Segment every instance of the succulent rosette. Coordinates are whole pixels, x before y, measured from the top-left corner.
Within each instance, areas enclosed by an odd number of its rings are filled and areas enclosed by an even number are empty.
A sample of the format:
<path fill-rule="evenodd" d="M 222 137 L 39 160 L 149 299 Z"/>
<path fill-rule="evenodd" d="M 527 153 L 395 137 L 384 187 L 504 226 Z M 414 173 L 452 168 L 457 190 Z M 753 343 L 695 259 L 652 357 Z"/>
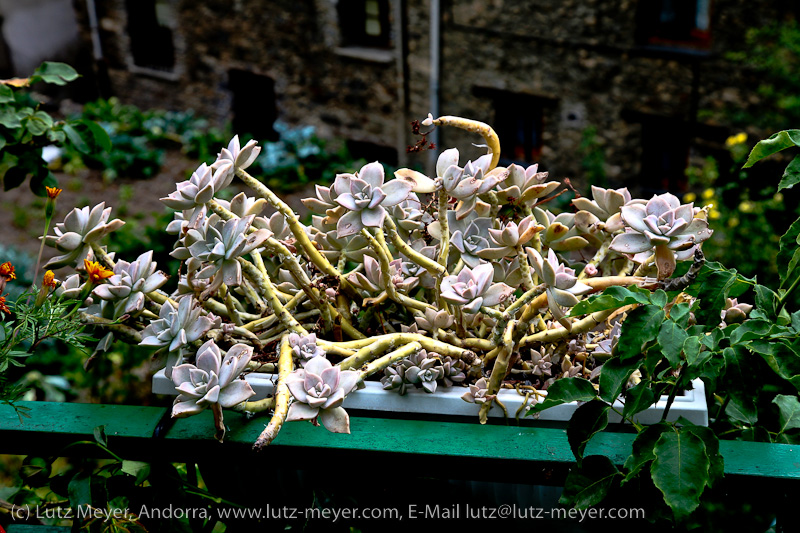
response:
<path fill-rule="evenodd" d="M 512 221 L 507 222 L 501 229 L 487 229 L 491 238 L 493 247 L 486 248 L 477 252 L 480 258 L 493 260 L 516 256 L 518 248 L 528 243 L 533 238 L 535 234 L 543 230 L 544 226 L 537 224 L 533 216 L 530 215 L 521 220 L 519 224 Z"/>
<path fill-rule="evenodd" d="M 167 377 L 170 377 L 173 369 L 180 356 L 177 352 L 180 348 L 199 339 L 213 327 L 219 327 L 221 322 L 219 318 L 210 313 L 203 316 L 202 309 L 192 296 L 184 296 L 180 301 L 177 309 L 168 301 L 163 304 L 158 319 L 152 320 L 142 332 L 141 346 L 166 347 L 170 353 L 165 370 Z"/>
<path fill-rule="evenodd" d="M 454 211 L 448 211 L 447 216 L 450 235 L 450 244 L 459 252 L 460 257 L 467 266 L 474 268 L 483 262 L 479 256 L 479 252 L 490 247 L 490 229 L 492 225 L 492 219 L 487 217 L 479 217 L 476 212 L 472 212 L 462 219 L 458 219 Z M 441 241 L 441 226 L 438 220 L 431 223 L 428 227 L 428 232 L 436 239 Z"/>
<path fill-rule="evenodd" d="M 395 179 L 384 184 L 384 170 L 381 164 L 377 162 L 373 162 L 362 167 L 357 174 L 341 174 L 336 178 L 333 187 L 337 195 L 334 201 L 348 211 L 339 218 L 337 225 L 337 231 L 340 238 L 354 234 L 366 227 L 381 227 L 387 214 L 386 208 L 397 205 L 406 200 L 412 188 L 412 184 L 405 180 Z"/>
<path fill-rule="evenodd" d="M 317 345 L 317 339 L 316 334 L 312 333 L 305 336 L 293 333 L 288 336 L 288 341 L 291 347 L 293 355 L 300 365 L 304 366 L 313 358 L 325 356 L 325 351 Z"/>
<path fill-rule="evenodd" d="M 474 384 L 469 384 L 469 391 L 462 396 L 462 399 L 470 403 L 476 403 L 481 404 L 487 402 L 492 402 L 496 396 L 488 394 L 488 383 L 486 379 L 482 377 Z"/>
<path fill-rule="evenodd" d="M 364 275 L 360 272 L 355 272 L 350 274 L 348 279 L 353 283 L 353 285 L 370 293 L 386 290 L 386 288 L 381 267 L 377 260 L 370 256 L 364 255 Z M 406 277 L 403 271 L 401 259 L 396 259 L 390 262 L 389 280 L 399 291 L 406 292 L 416 287 L 419 281 L 418 277 Z"/>
<path fill-rule="evenodd" d="M 654 249 L 656 263 L 660 280 L 669 277 L 674 271 L 677 260 L 686 260 L 693 257 L 696 246 L 710 237 L 713 232 L 708 227 L 707 221 L 701 218 L 695 218 L 693 204 L 681 205 L 679 199 L 670 193 L 655 196 L 644 205 L 638 204 L 625 205 L 621 209 L 621 216 L 625 224 L 625 233 L 615 236 L 609 248 L 621 253 L 634 255 L 633 259 L 640 263 L 646 261 Z"/>
<path fill-rule="evenodd" d="M 489 154 L 479 157 L 475 162 L 470 161 L 462 168 L 458 166 L 459 154 L 458 149 L 452 148 L 441 153 L 436 163 L 437 177 L 436 183 L 451 196 L 459 200 L 456 210 L 456 218 L 462 219 L 475 209 L 478 196 L 489 192 L 507 177 L 509 171 L 504 168 L 496 168 L 490 171 L 489 169 L 493 155 Z"/>
<path fill-rule="evenodd" d="M 219 347 L 211 340 L 201 346 L 197 353 L 196 364 L 182 364 L 175 367 L 172 374 L 172 380 L 179 394 L 173 403 L 172 416 L 178 418 L 194 415 L 216 403 L 225 408 L 231 408 L 256 394 L 247 381 L 238 378 L 252 358 L 253 348 L 243 344 L 236 344 L 230 348 L 223 359 Z"/>
<path fill-rule="evenodd" d="M 492 265 L 487 263 L 474 268 L 464 267 L 457 276 L 446 276 L 441 283 L 441 297 L 448 301 L 460 305 L 466 313 L 477 313 L 482 306 L 491 307 L 503 303 L 515 290 L 504 283 L 492 283 L 494 272 Z"/>
<path fill-rule="evenodd" d="M 212 165 L 216 172 L 220 172 L 220 186 L 217 190 L 227 187 L 232 180 L 235 174 L 235 169 L 239 169 L 243 170 L 249 167 L 255 160 L 260 153 L 261 149 L 255 140 L 251 140 L 243 146 L 241 146 L 238 135 L 232 138 L 227 147 L 222 149 L 217 159 Z"/>
<path fill-rule="evenodd" d="M 168 279 L 166 274 L 161 271 L 156 271 L 157 265 L 152 261 L 153 251 L 149 251 L 142 254 L 132 263 L 120 260 L 116 262 L 113 270 L 114 274 L 104 284 L 96 286 L 93 293 L 100 298 L 108 301 L 115 302 L 115 315 L 138 313 L 144 309 L 145 294 L 159 289 Z"/>
<path fill-rule="evenodd" d="M 565 317 L 562 307 L 570 308 L 578 303 L 578 296 L 591 291 L 591 287 L 579 282 L 573 269 L 565 267 L 558 259 L 554 251 L 550 248 L 546 260 L 535 249 L 528 247 L 526 251 L 537 274 L 545 284 L 548 306 L 553 316 L 557 320 L 566 328 L 571 328 L 570 323 Z"/>
<path fill-rule="evenodd" d="M 56 224 L 54 230 L 55 236 L 49 235 L 45 237 L 45 244 L 54 247 L 63 254 L 53 258 L 44 266 L 48 269 L 55 269 L 65 266 L 73 266 L 81 263 L 87 257 L 92 244 L 98 242 L 107 235 L 123 226 L 124 222 L 118 219 L 108 221 L 112 208 L 106 208 L 104 201 L 91 209 L 87 206 L 81 209 L 75 208 L 66 215 L 64 222 Z"/>
<path fill-rule="evenodd" d="M 177 184 L 177 190 L 171 193 L 166 197 L 159 199 L 167 206 L 178 211 L 186 210 L 201 206 L 212 199 L 214 195 L 227 186 L 230 182 L 227 169 L 215 169 L 203 163 L 194 171 L 189 180 Z"/>
<path fill-rule="evenodd" d="M 590 226 L 603 222 L 604 229 L 610 234 L 623 229 L 624 225 L 621 216 L 621 208 L 632 201 L 631 195 L 627 188 L 615 189 L 605 189 L 591 185 L 593 201 L 586 198 L 577 198 L 573 200 L 572 204 L 580 210 L 576 215 L 575 223 L 583 231 L 588 231 Z"/>
<path fill-rule="evenodd" d="M 314 357 L 307 363 L 305 367 L 294 371 L 287 380 L 287 386 L 294 399 L 289 408 L 286 421 L 310 420 L 318 418 L 324 427 L 333 433 L 350 433 L 349 422 L 349 416 L 341 406 L 346 396 L 356 388 L 360 379 L 357 371 L 343 371 L 337 366 L 332 365 L 326 357 Z"/>
<path fill-rule="evenodd" d="M 538 172 L 538 164 L 531 165 L 526 168 L 513 164 L 507 167 L 508 177 L 496 186 L 496 195 L 500 203 L 508 203 L 518 205 L 534 205 L 536 200 L 553 192 L 560 184 L 554 181 L 546 182 L 549 172 Z"/>

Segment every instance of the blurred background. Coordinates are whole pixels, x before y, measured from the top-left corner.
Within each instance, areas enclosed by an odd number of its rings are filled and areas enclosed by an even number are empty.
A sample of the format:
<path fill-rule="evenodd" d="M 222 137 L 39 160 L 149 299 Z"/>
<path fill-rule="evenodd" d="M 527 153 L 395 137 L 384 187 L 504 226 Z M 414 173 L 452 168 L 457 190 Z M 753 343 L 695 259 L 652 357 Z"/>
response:
<path fill-rule="evenodd" d="M 331 183 L 336 173 L 356 170 L 367 161 L 380 160 L 390 170 L 401 166 L 431 171 L 440 148 L 459 147 L 463 163 L 483 153 L 478 135 L 443 128 L 426 135 L 436 150 L 409 151 L 419 140 L 410 124 L 431 114 L 468 117 L 493 125 L 501 140 L 502 163 L 537 164 L 555 180 L 569 179 L 577 194 L 588 195 L 590 186 L 625 188 L 643 198 L 668 191 L 698 206 L 708 205 L 714 237 L 703 245 L 708 257 L 776 289 L 778 240 L 798 214 L 800 199 L 795 191 L 774 192 L 790 156 L 771 158 L 744 172 L 740 169 L 752 145 L 776 131 L 800 126 L 800 1 L 783 0 L 0 0 L 0 78 L 28 77 L 44 60 L 71 64 L 82 77 L 66 85 L 33 86 L 32 95 L 54 118 L 82 118 L 98 122 L 112 139 L 111 150 L 90 155 L 67 149 L 51 154 L 50 168 L 65 192 L 59 197 L 55 222 L 73 208 L 105 201 L 126 224 L 108 246 L 129 260 L 152 248 L 161 267 L 166 265 L 173 238 L 162 231 L 172 215 L 158 202 L 203 161 L 210 162 L 234 133 L 261 141 L 264 149 L 253 172 L 302 210 L 297 198 L 313 195 L 313 183 Z M 155 401 L 150 393 L 145 355 L 120 344 L 97 362 L 97 372 L 84 372 L 85 353 L 61 354 L 56 347 L 30 358 L 24 377 L 29 399 L 72 400 L 146 404 Z M 20 288 L 30 286 L 44 220 L 44 202 L 24 186 L 0 192 L 0 259 L 15 264 Z M 572 195 L 562 195 L 567 210 Z"/>

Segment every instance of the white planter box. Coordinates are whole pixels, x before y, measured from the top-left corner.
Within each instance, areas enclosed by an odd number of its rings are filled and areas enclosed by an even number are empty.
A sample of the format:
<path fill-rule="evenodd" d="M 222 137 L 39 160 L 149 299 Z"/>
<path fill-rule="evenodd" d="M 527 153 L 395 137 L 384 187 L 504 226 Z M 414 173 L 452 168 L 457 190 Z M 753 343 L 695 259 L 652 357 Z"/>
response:
<path fill-rule="evenodd" d="M 459 385 L 449 388 L 439 387 L 433 395 L 412 387 L 403 397 L 395 391 L 385 391 L 380 382 L 365 382 L 366 388 L 355 391 L 346 397 L 343 408 L 387 412 L 476 417 L 480 406 L 463 401 L 461 397 L 468 389 Z M 693 382 L 694 389 L 676 397 L 669 412 L 668 421 L 674 421 L 682 417 L 697 425 L 708 426 L 708 412 L 702 380 L 698 379 Z M 245 376 L 256 394 L 255 399 L 261 399 L 274 392 L 274 374 L 252 373 Z M 568 421 L 579 405 L 573 402 L 548 409 L 540 413 L 538 419 L 550 421 Z M 656 404 L 636 416 L 637 421 L 644 424 L 659 423 L 668 398 L 663 396 Z M 515 390 L 502 390 L 498 395 L 512 419 L 524 400 Z M 153 376 L 153 392 L 157 394 L 178 395 L 172 381 L 165 377 L 163 368 Z M 492 417 L 504 417 L 502 409 L 495 405 L 488 414 Z M 620 422 L 620 417 L 612 411 L 609 418 L 612 423 Z M 624 406 L 618 400 L 613 406 L 621 412 Z M 520 416 L 521 421 L 533 420 L 533 418 Z"/>

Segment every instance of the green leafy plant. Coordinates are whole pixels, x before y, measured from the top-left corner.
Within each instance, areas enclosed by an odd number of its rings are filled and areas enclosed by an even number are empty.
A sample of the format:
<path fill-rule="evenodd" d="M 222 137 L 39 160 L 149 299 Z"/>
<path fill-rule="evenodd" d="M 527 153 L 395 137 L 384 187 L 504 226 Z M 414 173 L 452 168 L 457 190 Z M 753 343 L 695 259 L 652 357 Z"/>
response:
<path fill-rule="evenodd" d="M 38 196 L 46 196 L 46 186 L 54 187 L 57 183 L 42 155 L 43 148 L 50 145 L 73 149 L 87 156 L 110 149 L 110 140 L 104 130 L 91 120 L 77 119 L 66 121 L 56 120 L 42 108 L 41 102 L 36 101 L 25 88 L 40 83 L 63 85 L 78 78 L 77 72 L 66 64 L 45 62 L 27 79 L 7 80 L 0 84 L 0 176 L 5 191 L 18 187 L 28 178 L 31 190 Z"/>

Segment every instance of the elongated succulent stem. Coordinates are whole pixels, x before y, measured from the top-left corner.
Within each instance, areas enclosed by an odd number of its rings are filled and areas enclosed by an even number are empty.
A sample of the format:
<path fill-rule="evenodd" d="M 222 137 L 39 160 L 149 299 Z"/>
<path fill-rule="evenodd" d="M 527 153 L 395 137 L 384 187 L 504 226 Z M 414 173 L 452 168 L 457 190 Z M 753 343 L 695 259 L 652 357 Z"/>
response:
<path fill-rule="evenodd" d="M 316 248 L 310 240 L 303 225 L 299 221 L 294 211 L 269 189 L 242 169 L 237 168 L 235 172 L 240 179 L 260 196 L 265 199 L 283 215 L 298 244 L 309 258 L 324 274 L 336 277 L 342 289 L 351 294 L 356 295 L 355 290 L 343 274 L 332 265 Z"/>
<path fill-rule="evenodd" d="M 88 325 L 102 327 L 135 344 L 139 344 L 142 340 L 141 333 L 132 327 L 107 319 L 88 314 L 80 311 L 79 318 L 82 323 Z"/>
<path fill-rule="evenodd" d="M 384 224 L 388 230 L 390 239 L 398 250 L 416 264 L 426 269 L 431 275 L 435 276 L 446 273 L 446 268 L 438 263 L 423 255 L 411 248 L 399 235 L 395 224 L 390 217 L 386 217 Z"/>
<path fill-rule="evenodd" d="M 227 288 L 224 283 L 220 287 L 220 291 L 223 295 L 226 308 L 229 316 L 233 322 L 237 326 L 242 326 L 243 323 L 238 310 L 234 304 L 233 298 L 230 292 Z"/>
<path fill-rule="evenodd" d="M 317 340 L 318 345 L 327 351 L 329 346 L 334 346 L 345 349 L 355 349 L 357 350 L 376 342 L 386 342 L 390 347 L 409 343 L 415 341 L 419 342 L 426 350 L 448 356 L 460 358 L 466 362 L 471 363 L 475 358 L 475 353 L 470 350 L 464 348 L 460 348 L 444 342 L 436 341 L 429 337 L 415 333 L 393 333 L 358 340 L 335 343 L 321 339 Z M 349 365 L 341 367 L 343 370 L 354 367 Z"/>
<path fill-rule="evenodd" d="M 420 351 L 423 348 L 419 342 L 414 341 L 401 347 L 368 364 L 358 373 L 362 380 L 373 374 L 381 371 L 385 368 Z"/>
<path fill-rule="evenodd" d="M 494 395 L 498 392 L 507 373 L 510 359 L 515 347 L 513 339 L 513 335 L 516 325 L 515 321 L 510 321 L 506 326 L 502 335 L 502 345 L 496 359 L 488 384 L 487 395 Z M 482 404 L 479 413 L 479 420 L 481 424 L 485 424 L 488 419 L 488 414 L 493 402 L 486 401 Z"/>
<path fill-rule="evenodd" d="M 239 412 L 253 413 L 253 414 L 275 409 L 276 401 L 275 397 L 271 397 L 260 400 L 243 402 L 232 409 Z"/>
<path fill-rule="evenodd" d="M 253 449 L 258 452 L 264 447 L 270 444 L 278 434 L 285 421 L 288 412 L 291 394 L 286 383 L 287 379 L 294 369 L 291 346 L 288 341 L 288 335 L 284 335 L 281 341 L 279 351 L 278 370 L 278 382 L 276 388 L 274 413 L 269 423 L 254 443 Z"/>
<path fill-rule="evenodd" d="M 530 267 L 528 263 L 527 255 L 520 244 L 516 246 L 517 257 L 522 277 L 525 284 L 524 289 L 529 290 L 535 287 L 535 283 L 532 277 Z"/>
<path fill-rule="evenodd" d="M 594 267 L 598 267 L 608 254 L 610 244 L 612 240 L 606 239 L 602 244 L 593 257 L 587 264 L 583 270 L 578 276 L 578 280 L 582 281 L 588 277 L 587 268 L 590 264 Z"/>
<path fill-rule="evenodd" d="M 308 333 L 285 308 L 276 295 L 274 288 L 268 276 L 263 276 L 259 270 L 251 263 L 240 257 L 238 260 L 246 274 L 256 281 L 265 294 L 274 314 L 279 318 L 286 328 L 303 336 L 308 335 Z"/>
<path fill-rule="evenodd" d="M 493 156 L 488 170 L 492 170 L 497 166 L 500 156 L 500 143 L 499 138 L 494 130 L 488 125 L 482 122 L 477 121 L 454 116 L 442 116 L 435 119 L 430 118 L 422 123 L 426 125 L 432 124 L 438 126 L 451 126 L 471 132 L 481 134 L 488 145 L 489 152 Z"/>
<path fill-rule="evenodd" d="M 267 317 L 259 318 L 249 322 L 242 327 L 250 331 L 255 331 L 261 328 L 267 328 L 280 319 L 274 314 Z M 302 292 L 297 292 L 283 307 L 288 311 L 292 310 L 306 298 L 306 294 Z"/>
<path fill-rule="evenodd" d="M 609 309 L 593 313 L 582 319 L 573 322 L 571 331 L 564 328 L 551 329 L 523 337 L 519 343 L 521 348 L 534 343 L 549 343 L 564 339 L 568 336 L 582 333 L 586 333 L 607 319 L 617 309 Z"/>
<path fill-rule="evenodd" d="M 440 247 L 437 261 L 446 271 L 449 254 L 449 224 L 447 215 L 448 211 L 448 204 L 449 196 L 446 190 L 442 187 L 438 192 L 438 220 L 440 225 L 441 231 Z"/>

